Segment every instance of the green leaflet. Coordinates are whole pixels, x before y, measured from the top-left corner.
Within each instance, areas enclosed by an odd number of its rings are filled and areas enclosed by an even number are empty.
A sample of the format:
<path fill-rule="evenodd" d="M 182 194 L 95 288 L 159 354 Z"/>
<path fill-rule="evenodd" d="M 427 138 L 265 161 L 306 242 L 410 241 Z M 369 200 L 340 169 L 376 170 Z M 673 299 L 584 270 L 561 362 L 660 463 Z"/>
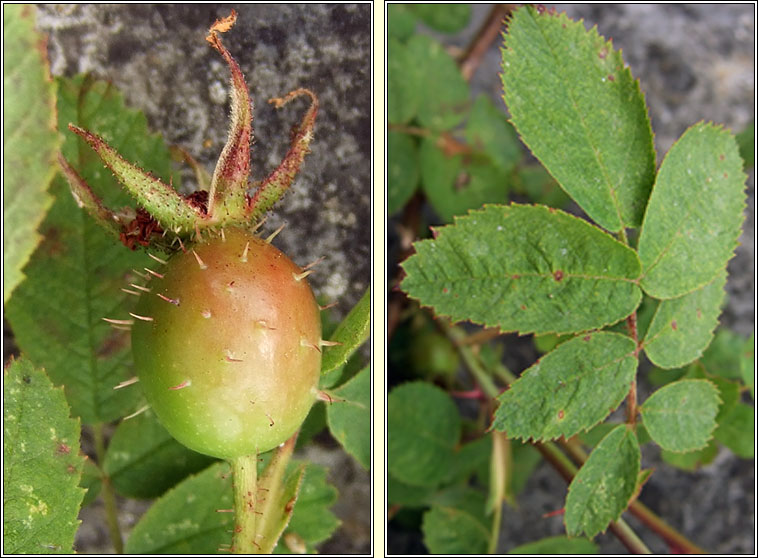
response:
<path fill-rule="evenodd" d="M 726 270 L 722 270 L 710 283 L 686 295 L 673 299 L 661 301 L 643 343 L 647 355 L 656 366 L 669 369 L 683 366 L 699 357 L 711 341 L 715 329 L 718 324 L 718 317 L 720 313 L 720 305 L 724 296 L 724 287 L 726 280 Z"/>
<path fill-rule="evenodd" d="M 617 520 L 626 508 L 637 487 L 640 468 L 640 449 L 634 432 L 625 425 L 619 425 L 603 438 L 590 455 L 571 483 L 566 501 L 564 519 L 568 536 L 577 536 L 583 533 L 590 538 L 605 530 L 611 521 Z"/>
<path fill-rule="evenodd" d="M 522 374 L 521 378 L 499 397 L 500 404 L 496 411 L 492 428 L 506 432 L 509 438 L 541 440 L 554 439 L 563 436 L 568 438 L 597 424 L 619 405 L 627 393 L 637 367 L 637 359 L 634 354 L 635 344 L 633 340 L 620 334 L 601 332 L 595 332 L 563 343 Z"/>
<path fill-rule="evenodd" d="M 398 124 L 406 123 L 416 116 L 421 99 L 420 88 L 421 75 L 418 71 L 414 71 L 414 60 L 406 45 L 398 39 L 391 37 L 388 43 L 387 79 L 388 83 L 387 117 L 389 123 Z"/>
<path fill-rule="evenodd" d="M 641 229 L 638 251 L 644 274 L 640 284 L 648 294 L 656 298 L 666 299 L 681 296 L 709 283 L 720 270 L 724 269 L 736 246 L 743 218 L 745 177 L 736 141 L 730 133 L 710 123 L 699 123 L 689 128 L 669 151 L 661 165 Z"/>
<path fill-rule="evenodd" d="M 419 170 L 417 149 L 415 140 L 411 136 L 398 132 L 388 131 L 387 136 L 387 214 L 391 215 L 401 210 L 415 192 L 419 179 Z"/>
<path fill-rule="evenodd" d="M 55 109 L 55 84 L 51 79 L 45 48 L 39 47 L 45 41 L 35 30 L 36 8 L 32 5 L 10 5 L 3 5 L 3 71 L 4 77 L 3 102 L 3 298 L 6 303 L 12 291 L 24 278 L 23 268 L 41 240 L 37 230 L 52 202 L 52 198 L 46 191 L 57 170 L 56 154 L 62 142 L 62 136 L 57 132 Z"/>
<path fill-rule="evenodd" d="M 127 421 L 121 421 L 110 440 L 102 467 L 114 487 L 120 494 L 136 498 L 156 498 L 189 475 L 201 471 L 216 460 L 212 458 L 195 452 L 182 445 L 173 438 L 157 420 L 153 412 L 149 411 Z"/>
<path fill-rule="evenodd" d="M 210 554 L 215 553 L 222 543 L 231 543 L 234 517 L 232 513 L 216 513 L 216 509 L 231 509 L 233 504 L 232 487 L 232 477 L 228 463 L 217 462 L 196 475 L 189 477 L 166 493 L 152 505 L 135 526 L 126 543 L 124 551 L 129 554 L 183 554 L 187 553 Z"/>
<path fill-rule="evenodd" d="M 436 486 L 446 480 L 455 462 L 455 449 L 459 441 L 461 430 L 461 419 L 455 404 L 448 394 L 437 387 L 424 382 L 413 382 L 398 386 L 389 393 L 387 401 L 387 412 L 388 444 L 387 449 L 389 473 L 401 482 L 416 486 Z"/>
<path fill-rule="evenodd" d="M 755 436 L 755 409 L 749 405 L 742 403 L 738 403 L 732 411 L 725 416 L 714 433 L 714 437 L 725 446 L 738 456 L 749 459 L 754 457 L 755 448 L 754 444 Z"/>
<path fill-rule="evenodd" d="M 486 95 L 480 94 L 474 103 L 465 130 L 465 134 L 469 144 L 478 150 L 482 150 L 491 159 L 493 164 L 503 171 L 509 174 L 522 158 L 522 151 L 515 131 L 507 119 L 502 107 L 498 109 Z"/>
<path fill-rule="evenodd" d="M 450 507 L 440 506 L 434 506 L 423 516 L 422 530 L 424 534 L 424 543 L 431 554 L 477 554 L 482 555 L 487 553 L 489 533 L 486 527 L 466 511 Z"/>
<path fill-rule="evenodd" d="M 471 6 L 463 4 L 408 4 L 408 9 L 423 21 L 427 25 L 432 28 L 445 33 L 454 33 L 460 31 L 465 28 L 469 21 L 471 16 Z"/>
<path fill-rule="evenodd" d="M 562 211 L 544 207 L 512 204 L 508 206 L 488 206 L 455 219 L 455 224 L 440 228 L 436 239 L 414 243 L 416 253 L 401 264 L 407 274 L 401 285 L 404 291 L 423 305 L 433 307 L 438 315 L 446 315 L 455 320 L 465 320 L 520 333 L 575 332 L 602 327 L 625 318 L 638 306 L 642 295 L 635 281 L 640 272 L 639 262 L 634 252 L 599 229 Z"/>
<path fill-rule="evenodd" d="M 581 22 L 573 22 L 563 14 L 540 13 L 531 6 L 515 10 L 509 23 L 502 56 L 505 100 L 514 124 L 523 140 L 547 169 L 594 221 L 611 231 L 640 225 L 655 174 L 655 156 L 651 129 L 642 93 L 621 56 L 594 28 L 587 32 Z"/>
<path fill-rule="evenodd" d="M 422 126 L 435 130 L 446 130 L 454 127 L 462 121 L 468 108 L 469 100 L 469 84 L 464 80 L 456 63 L 439 42 L 429 37 L 421 35 L 414 35 L 407 41 L 407 54 L 411 62 L 410 73 L 418 88 L 416 92 L 418 102 L 417 117 Z"/>
<path fill-rule="evenodd" d="M 596 544 L 589 540 L 581 538 L 571 538 L 564 536 L 556 536 L 541 539 L 537 541 L 521 545 L 508 551 L 508 554 L 524 555 L 525 554 L 552 555 L 556 554 L 563 555 L 586 555 L 598 553 L 598 548 Z"/>
<path fill-rule="evenodd" d="M 370 469 L 371 445 L 371 372 L 371 368 L 367 366 L 353 378 L 332 392 L 340 400 L 329 403 L 326 410 L 329 429 L 333 437 L 366 469 Z"/>
<path fill-rule="evenodd" d="M 707 444 L 716 425 L 716 417 L 720 402 L 718 388 L 708 380 L 681 380 L 664 386 L 651 395 L 640 408 L 645 427 L 653 440 L 665 450 L 677 452 L 687 452 L 703 448 Z"/>
<path fill-rule="evenodd" d="M 330 336 L 330 340 L 339 343 L 338 345 L 328 346 L 324 349 L 321 373 L 323 375 L 333 371 L 346 363 L 349 359 L 369 337 L 371 293 L 370 286 L 344 319 Z"/>
<path fill-rule="evenodd" d="M 422 138 L 419 159 L 423 189 L 430 203 L 438 215 L 446 222 L 452 222 L 454 217 L 470 209 L 478 208 L 488 202 L 492 203 L 505 202 L 508 198 L 508 175 L 496 166 L 480 159 L 465 163 L 463 155 L 447 155 L 440 148 L 437 141 L 430 138 Z"/>
<path fill-rule="evenodd" d="M 218 509 L 229 509 L 233 506 L 232 477 L 229 466 L 226 462 L 217 462 L 196 475 L 189 477 L 159 498 L 138 522 L 126 543 L 125 552 L 131 554 L 216 554 L 221 545 L 231 543 L 234 517 L 232 513 L 218 513 Z M 285 484 L 304 466 L 306 471 L 293 512 L 293 517 L 277 550 L 281 552 L 288 552 L 285 546 L 288 533 L 294 533 L 311 553 L 314 545 L 330 536 L 339 525 L 339 521 L 328 509 L 336 500 L 336 490 L 327 484 L 324 467 L 292 461 L 288 465 Z"/>
<path fill-rule="evenodd" d="M 4 371 L 3 386 L 3 554 L 32 554 L 71 553 L 79 522 L 77 516 L 85 492 L 79 485 L 84 459 L 79 451 L 80 421 L 72 418 L 62 389 L 54 387 L 43 370 L 35 368 L 27 359 L 10 362 Z"/>

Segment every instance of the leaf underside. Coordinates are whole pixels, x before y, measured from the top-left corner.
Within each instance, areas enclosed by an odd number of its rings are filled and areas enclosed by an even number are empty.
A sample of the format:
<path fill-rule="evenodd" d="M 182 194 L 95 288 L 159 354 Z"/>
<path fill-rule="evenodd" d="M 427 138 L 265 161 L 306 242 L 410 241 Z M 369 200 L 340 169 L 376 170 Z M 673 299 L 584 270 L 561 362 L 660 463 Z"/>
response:
<path fill-rule="evenodd" d="M 508 28 L 502 53 L 504 97 L 514 124 L 524 142 L 567 192 L 599 225 L 615 233 L 623 227 L 636 227 L 640 225 L 655 174 L 655 157 L 652 132 L 642 93 L 623 61 L 620 51 L 614 51 L 611 42 L 598 35 L 596 27 L 587 32 L 582 22 L 573 22 L 564 14 L 539 13 L 531 6 L 514 11 Z"/>
<path fill-rule="evenodd" d="M 634 252 L 596 227 L 566 213 L 544 207 L 512 204 L 508 206 L 486 206 L 463 217 L 457 217 L 454 224 L 437 230 L 437 238 L 414 243 L 416 253 L 402 264 L 407 276 L 400 285 L 404 291 L 423 305 L 433 307 L 436 314 L 521 333 L 576 332 L 602 327 L 626 317 L 637 307 L 641 299 L 641 292 L 635 282 L 640 272 L 639 262 Z"/>
<path fill-rule="evenodd" d="M 495 414 L 492 428 L 506 432 L 509 438 L 548 440 L 563 436 L 567 438 L 590 428 L 601 421 L 623 401 L 636 372 L 637 360 L 634 354 L 635 345 L 632 339 L 616 333 L 596 332 L 567 341 L 543 357 L 530 368 L 499 397 L 500 404 Z"/>

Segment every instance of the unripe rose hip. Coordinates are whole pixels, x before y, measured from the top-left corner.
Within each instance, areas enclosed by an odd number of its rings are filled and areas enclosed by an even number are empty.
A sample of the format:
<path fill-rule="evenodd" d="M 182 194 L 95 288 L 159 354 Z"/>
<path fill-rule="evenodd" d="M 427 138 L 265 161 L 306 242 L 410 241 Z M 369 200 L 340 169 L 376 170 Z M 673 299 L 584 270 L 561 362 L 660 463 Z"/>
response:
<path fill-rule="evenodd" d="M 232 458 L 270 450 L 286 440 L 299 428 L 315 399 L 321 363 L 321 329 L 318 305 L 301 269 L 271 244 L 241 229 L 225 229 L 224 236 L 194 245 L 190 251 L 175 254 L 147 284 L 151 292 L 143 293 L 136 309 L 132 337 L 136 370 L 147 399 L 161 422 L 176 439 L 198 452 L 222 458 Z"/>

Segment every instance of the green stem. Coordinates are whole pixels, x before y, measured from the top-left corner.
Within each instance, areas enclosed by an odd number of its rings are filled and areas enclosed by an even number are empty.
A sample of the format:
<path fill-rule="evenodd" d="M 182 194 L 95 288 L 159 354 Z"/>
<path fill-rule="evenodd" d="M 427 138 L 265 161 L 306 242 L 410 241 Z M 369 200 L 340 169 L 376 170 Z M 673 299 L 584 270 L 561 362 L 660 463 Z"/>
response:
<path fill-rule="evenodd" d="M 652 554 L 651 551 L 628 524 L 627 524 L 623 518 L 619 518 L 616 522 L 611 523 L 609 527 L 620 541 L 625 546 L 631 551 L 637 554 Z"/>
<path fill-rule="evenodd" d="M 105 457 L 104 427 L 103 423 L 99 423 L 93 426 L 93 430 L 95 445 L 95 449 L 97 461 L 101 474 L 102 487 L 101 492 L 105 506 L 106 518 L 110 536 L 114 549 L 117 554 L 124 554 L 123 541 L 118 522 L 118 517 L 115 494 L 114 490 L 109 477 L 105 473 L 102 467 Z"/>
<path fill-rule="evenodd" d="M 256 541 L 258 516 L 256 487 L 257 481 L 257 453 L 230 460 L 233 473 L 235 523 L 232 551 L 239 554 L 255 554 L 260 553 L 260 546 Z"/>
<path fill-rule="evenodd" d="M 502 517 L 502 510 L 508 482 L 510 461 L 509 457 L 510 451 L 510 443 L 505 434 L 493 430 L 492 434 L 493 447 L 490 466 L 491 470 L 489 505 L 492 508 L 493 514 L 492 526 L 488 548 L 488 554 L 496 554 Z"/>
<path fill-rule="evenodd" d="M 292 455 L 297 437 L 297 433 L 275 450 L 271 459 L 259 478 L 257 474 L 258 455 L 254 454 L 230 460 L 234 477 L 234 497 L 235 525 L 232 552 L 238 554 L 269 554 L 273 553 L 279 539 L 291 516 L 294 499 L 290 502 L 283 502 L 283 485 L 284 473 Z"/>
<path fill-rule="evenodd" d="M 461 343 L 467 338 L 466 332 L 459 328 L 448 324 L 441 320 L 437 320 L 438 325 L 441 327 L 447 337 L 451 340 L 463 359 L 472 374 L 481 387 L 488 396 L 495 398 L 499 395 L 500 390 L 494 383 L 489 373 L 480 364 L 473 351 L 469 346 Z"/>

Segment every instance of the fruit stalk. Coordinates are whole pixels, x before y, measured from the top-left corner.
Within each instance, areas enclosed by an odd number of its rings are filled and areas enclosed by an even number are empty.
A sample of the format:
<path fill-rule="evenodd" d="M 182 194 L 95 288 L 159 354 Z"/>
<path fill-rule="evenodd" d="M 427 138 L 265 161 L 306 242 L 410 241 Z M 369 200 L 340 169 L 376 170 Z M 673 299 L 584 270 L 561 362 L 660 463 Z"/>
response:
<path fill-rule="evenodd" d="M 301 467 L 294 493 L 288 492 L 284 487 L 283 481 L 286 469 L 293 452 L 298 433 L 296 433 L 277 448 L 261 477 L 257 476 L 258 455 L 254 454 L 230 460 L 234 477 L 234 501 L 235 521 L 234 536 L 231 551 L 237 554 L 269 554 L 273 553 L 279 539 L 290 520 L 302 480 L 303 472 Z"/>
<path fill-rule="evenodd" d="M 248 455 L 230 460 L 233 474 L 235 522 L 232 552 L 239 554 L 260 554 L 260 547 L 256 542 L 258 515 L 256 508 L 257 465 L 258 453 Z"/>

